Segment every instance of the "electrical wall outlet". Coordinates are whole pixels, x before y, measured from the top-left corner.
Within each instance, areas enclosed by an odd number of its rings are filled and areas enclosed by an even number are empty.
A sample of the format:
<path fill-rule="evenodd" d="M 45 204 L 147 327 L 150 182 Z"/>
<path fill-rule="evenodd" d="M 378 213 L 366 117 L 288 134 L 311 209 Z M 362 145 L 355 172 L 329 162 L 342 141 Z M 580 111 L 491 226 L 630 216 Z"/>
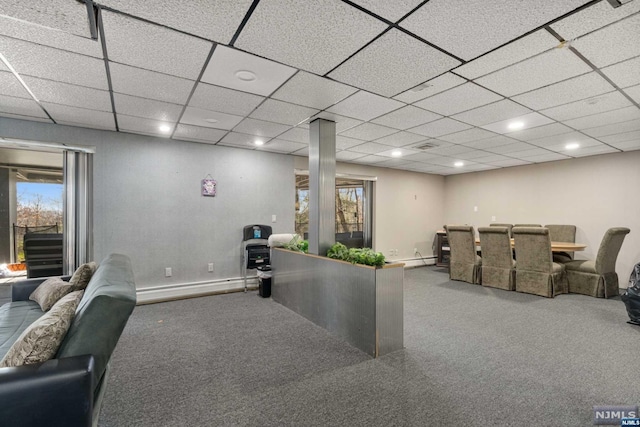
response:
<path fill-rule="evenodd" d="M 208 272 L 212 272 L 214 271 L 214 267 L 213 263 L 208 263 Z"/>
<path fill-rule="evenodd" d="M 277 219 L 277 217 L 274 213 L 272 216 L 271 222 L 272 220 L 272 223 L 276 223 Z"/>
<path fill-rule="evenodd" d="M 166 267 L 165 270 L 165 277 L 171 277 L 172 275 L 172 268 L 170 267 Z"/>
<path fill-rule="evenodd" d="M 414 247 L 414 255 L 418 253 L 418 249 Z"/>
<path fill-rule="evenodd" d="M 495 222 L 496 220 L 496 216 L 492 216 L 491 219 L 492 222 Z"/>

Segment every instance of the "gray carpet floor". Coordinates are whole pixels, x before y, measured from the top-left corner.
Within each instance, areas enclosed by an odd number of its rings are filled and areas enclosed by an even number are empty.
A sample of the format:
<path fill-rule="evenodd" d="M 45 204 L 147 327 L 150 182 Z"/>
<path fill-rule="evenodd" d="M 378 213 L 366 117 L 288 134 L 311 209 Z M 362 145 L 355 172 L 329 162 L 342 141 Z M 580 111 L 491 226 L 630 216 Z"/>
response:
<path fill-rule="evenodd" d="M 592 426 L 592 405 L 636 405 L 640 403 L 639 371 L 640 327 L 628 325 L 625 307 L 619 299 L 605 300 L 578 295 L 563 295 L 551 299 L 450 281 L 445 269 L 425 267 L 405 271 L 405 349 L 374 360 L 272 300 L 259 298 L 255 292 L 212 296 L 136 307 L 112 358 L 112 369 L 100 420 L 100 426 L 556 426 Z"/>

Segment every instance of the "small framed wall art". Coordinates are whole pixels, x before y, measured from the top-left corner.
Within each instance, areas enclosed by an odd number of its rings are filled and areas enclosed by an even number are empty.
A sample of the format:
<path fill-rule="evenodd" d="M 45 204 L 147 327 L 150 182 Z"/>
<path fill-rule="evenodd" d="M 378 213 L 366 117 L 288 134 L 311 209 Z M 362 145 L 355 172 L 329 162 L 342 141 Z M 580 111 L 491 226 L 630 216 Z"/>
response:
<path fill-rule="evenodd" d="M 203 180 L 202 178 L 201 187 L 201 195 L 203 196 L 214 197 L 216 196 L 216 190 L 217 182 L 209 175 L 207 175 Z"/>

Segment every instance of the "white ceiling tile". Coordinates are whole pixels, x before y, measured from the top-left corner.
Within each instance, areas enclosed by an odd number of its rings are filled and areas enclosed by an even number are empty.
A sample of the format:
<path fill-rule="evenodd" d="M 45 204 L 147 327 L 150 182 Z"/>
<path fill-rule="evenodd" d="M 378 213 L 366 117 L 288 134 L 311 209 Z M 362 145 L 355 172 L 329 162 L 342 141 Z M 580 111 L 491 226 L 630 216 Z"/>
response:
<path fill-rule="evenodd" d="M 296 125 L 308 119 L 315 114 L 318 113 L 318 110 L 289 103 L 277 100 L 268 99 L 249 115 L 253 118 L 291 125 Z"/>
<path fill-rule="evenodd" d="M 265 96 L 270 95 L 296 72 L 294 68 L 227 47 L 218 44 L 202 76 L 201 81 L 233 89 Z M 252 73 L 256 77 L 252 81 L 250 73 L 247 77 L 235 75 L 242 71 Z"/>
<path fill-rule="evenodd" d="M 624 108 L 578 118 L 564 121 L 565 124 L 573 128 L 581 130 L 610 125 L 617 123 L 640 119 L 640 109 L 635 106 L 630 106 Z"/>
<path fill-rule="evenodd" d="M 456 152 L 455 157 L 460 159 L 463 160 L 472 160 L 476 162 L 477 162 L 481 161 L 478 159 L 482 158 L 486 158 L 484 157 L 490 156 L 490 153 L 480 150 L 473 150 L 464 152 L 457 153 Z"/>
<path fill-rule="evenodd" d="M 599 137 L 599 140 L 605 143 L 618 147 L 622 144 L 625 144 L 633 142 L 640 142 L 640 130 L 635 130 L 637 131 L 632 131 L 614 134 L 603 137 Z"/>
<path fill-rule="evenodd" d="M 303 148 L 291 153 L 293 155 L 297 156 L 308 157 L 309 155 L 309 146 L 305 144 L 304 148 Z"/>
<path fill-rule="evenodd" d="M 172 0 L 156 0 L 140 2 L 125 0 L 99 0 L 95 2 L 126 13 L 132 15 L 139 16 L 143 18 L 172 28 L 226 44 L 230 42 L 237 29 L 251 5 L 252 0 L 217 1 L 213 2 L 202 0 L 183 2 Z"/>
<path fill-rule="evenodd" d="M 254 119 L 250 118 L 246 118 L 238 125 L 233 130 L 236 132 L 264 137 L 273 137 L 278 135 L 289 129 L 290 126 Z"/>
<path fill-rule="evenodd" d="M 479 149 L 486 149 L 505 145 L 514 144 L 521 141 L 513 139 L 503 135 L 500 135 L 489 138 L 480 140 L 476 140 L 464 143 L 465 146 L 474 148 Z"/>
<path fill-rule="evenodd" d="M 355 119 L 348 117 L 341 116 L 337 114 L 326 112 L 328 111 L 323 111 L 310 119 L 310 121 L 314 120 L 317 118 L 322 118 L 328 120 L 334 121 L 336 124 L 336 132 L 339 133 L 358 125 L 364 121 Z M 305 127 L 308 129 L 308 124 L 304 125 L 300 125 L 299 127 Z"/>
<path fill-rule="evenodd" d="M 372 123 L 364 123 L 341 133 L 341 135 L 346 137 L 369 141 L 390 135 L 398 132 L 398 130 Z"/>
<path fill-rule="evenodd" d="M 630 101 L 619 92 L 616 91 L 606 94 L 547 109 L 539 111 L 543 114 L 559 121 L 562 121 L 604 112 L 611 110 L 618 109 L 632 105 Z"/>
<path fill-rule="evenodd" d="M 564 155 L 559 153 L 553 153 L 549 152 L 548 154 L 530 157 L 524 160 L 535 163 L 547 162 L 551 161 L 564 160 L 570 158 L 570 157 Z"/>
<path fill-rule="evenodd" d="M 359 158 L 365 157 L 366 156 L 362 153 L 358 153 L 349 151 L 340 151 L 336 153 L 336 160 L 341 161 L 350 161 Z"/>
<path fill-rule="evenodd" d="M 195 82 L 189 80 L 137 68 L 110 62 L 110 71 L 112 82 L 114 92 L 179 104 L 183 104 L 186 102 Z"/>
<path fill-rule="evenodd" d="M 23 98 L 31 98 L 30 94 L 26 90 L 15 76 L 10 72 L 0 71 L 0 95 Z"/>
<path fill-rule="evenodd" d="M 251 113 L 265 98 L 261 96 L 216 86 L 201 82 L 197 86 L 195 91 L 189 102 L 189 106 L 215 111 L 223 112 L 228 114 L 241 115 L 245 116 Z"/>
<path fill-rule="evenodd" d="M 416 150 L 404 147 L 405 148 L 396 147 L 391 149 L 384 151 L 376 153 L 376 155 L 392 158 L 397 161 L 396 164 L 401 161 L 404 162 L 414 162 L 405 158 L 411 155 L 418 154 L 420 150 Z M 400 153 L 400 155 L 397 154 Z"/>
<path fill-rule="evenodd" d="M 379 117 L 371 121 L 374 123 L 398 129 L 403 130 L 436 120 L 443 116 L 431 112 L 409 105 Z"/>
<path fill-rule="evenodd" d="M 450 145 L 448 146 L 438 147 L 428 150 L 428 153 L 431 154 L 447 156 L 454 156 L 459 153 L 463 153 L 473 151 L 469 147 L 461 145 Z"/>
<path fill-rule="evenodd" d="M 511 156 L 515 156 L 510 153 L 515 153 L 519 151 L 524 151 L 532 149 L 537 148 L 537 147 L 530 144 L 518 141 L 510 144 L 503 145 L 492 147 L 482 148 L 486 151 L 497 154 L 507 154 Z"/>
<path fill-rule="evenodd" d="M 482 126 L 485 129 L 493 132 L 502 134 L 512 132 L 511 126 L 515 123 L 522 123 L 521 129 L 526 129 L 553 123 L 553 120 L 538 113 L 530 113 L 525 115 L 516 117 Z"/>
<path fill-rule="evenodd" d="M 357 158 L 351 161 L 355 163 L 366 164 L 375 164 L 384 161 L 386 161 L 388 158 L 380 156 L 374 155 L 368 155 L 366 156 Z"/>
<path fill-rule="evenodd" d="M 204 127 L 209 127 L 218 129 L 231 130 L 243 120 L 242 116 L 231 115 L 223 113 L 210 111 L 192 107 L 187 107 L 180 121 L 181 123 Z"/>
<path fill-rule="evenodd" d="M 545 30 L 540 30 L 535 32 L 465 64 L 455 69 L 454 72 L 470 79 L 474 79 L 526 59 L 552 48 L 558 45 L 558 40 Z"/>
<path fill-rule="evenodd" d="M 487 90 L 473 83 L 467 83 L 415 103 L 414 105 L 446 116 L 468 110 L 503 99 L 503 97 Z"/>
<path fill-rule="evenodd" d="M 346 150 L 352 147 L 358 145 L 360 145 L 364 142 L 361 140 L 345 137 L 337 134 L 336 139 L 336 149 L 339 150 Z"/>
<path fill-rule="evenodd" d="M 437 137 L 471 128 L 471 126 L 449 118 L 444 118 L 439 120 L 415 127 L 409 129 L 409 131 L 415 133 L 426 136 L 433 137 Z"/>
<path fill-rule="evenodd" d="M 194 80 L 198 77 L 204 65 L 213 44 L 204 40 L 175 31 L 169 29 L 165 27 L 149 23 L 123 15 L 107 11 L 103 11 L 102 15 L 109 60 L 112 61 Z"/>
<path fill-rule="evenodd" d="M 638 103 L 640 104 L 640 85 L 635 86 L 624 89 L 624 92 L 628 95 Z"/>
<path fill-rule="evenodd" d="M 371 142 L 365 142 L 365 143 L 349 148 L 349 151 L 362 153 L 367 154 L 375 154 L 390 150 L 394 148 L 389 146 L 377 143 Z"/>
<path fill-rule="evenodd" d="M 292 153 L 301 149 L 307 147 L 307 145 L 295 142 L 282 140 L 278 139 L 272 139 L 267 143 L 261 146 L 257 146 L 255 150 L 262 151 L 267 151 L 281 153 Z"/>
<path fill-rule="evenodd" d="M 403 132 L 394 133 L 394 134 L 380 138 L 378 138 L 375 142 L 396 147 L 402 147 L 422 141 L 426 141 L 424 136 L 403 131 Z"/>
<path fill-rule="evenodd" d="M 19 74 L 32 76 L 106 90 L 108 89 L 105 67 L 103 60 L 32 43 L 6 37 L 0 35 L 0 51 Z"/>
<path fill-rule="evenodd" d="M 562 123 L 554 123 L 529 129 L 512 132 L 508 133 L 507 136 L 522 141 L 529 141 L 537 139 L 565 133 L 569 133 L 574 130 Z"/>
<path fill-rule="evenodd" d="M 17 114 L 8 113 L 6 112 L 0 111 L 0 117 L 12 118 L 16 119 L 32 121 L 49 123 L 53 123 L 52 122 L 49 118 L 39 117 L 29 116 Z M 1 105 L 1 100 L 0 103 Z"/>
<path fill-rule="evenodd" d="M 598 146 L 590 147 L 570 152 L 572 153 L 567 152 L 563 153 L 574 157 L 584 157 L 588 156 L 620 152 L 620 149 L 619 149 L 602 144 Z"/>
<path fill-rule="evenodd" d="M 309 144 L 310 133 L 308 129 L 300 128 L 301 127 L 296 127 L 289 130 L 278 136 L 279 139 L 307 144 Z M 361 141 L 356 141 L 359 143 Z"/>
<path fill-rule="evenodd" d="M 448 72 L 404 92 L 394 97 L 397 100 L 408 103 L 412 103 L 436 94 L 459 85 L 464 84 L 466 80 L 450 72 Z"/>
<path fill-rule="evenodd" d="M 640 56 L 603 68 L 601 71 L 615 83 L 619 88 L 624 88 L 638 84 L 640 84 L 640 73 L 637 72 L 640 68 Z"/>
<path fill-rule="evenodd" d="M 526 159 L 528 158 L 541 156 L 549 154 L 549 150 L 545 148 L 534 148 L 517 152 L 513 155 L 521 159 Z"/>
<path fill-rule="evenodd" d="M 111 101 L 110 96 L 108 91 L 80 86 L 49 80 L 42 79 L 34 77 L 25 76 L 22 78 L 34 94 L 38 100 L 51 102 L 66 105 L 104 111 L 112 111 Z"/>
<path fill-rule="evenodd" d="M 415 154 L 411 154 L 404 157 L 405 159 L 420 162 L 430 162 L 428 161 L 435 159 L 442 158 L 444 157 L 436 154 L 429 154 L 429 151 L 425 151 L 423 152 L 419 152 Z M 419 151 L 421 150 L 416 150 Z"/>
<path fill-rule="evenodd" d="M 593 70 L 568 49 L 562 49 L 554 49 L 477 79 L 476 82 L 505 96 L 511 96 L 537 89 Z"/>
<path fill-rule="evenodd" d="M 115 125 L 113 113 L 103 111 L 89 110 L 85 108 L 79 108 L 51 103 L 43 102 L 44 107 L 55 121 L 62 123 L 72 123 L 89 127 L 98 127 L 102 129 L 109 128 L 107 129 L 115 130 Z"/>
<path fill-rule="evenodd" d="M 583 130 L 582 132 L 606 142 L 605 137 L 612 135 L 634 131 L 640 129 L 640 120 L 636 119 L 630 121 L 618 123 L 611 124 Z"/>
<path fill-rule="evenodd" d="M 22 116 L 30 116 L 43 118 L 47 118 L 46 114 L 43 111 L 33 99 L 21 98 L 6 96 L 0 96 L 0 112 L 14 114 Z"/>
<path fill-rule="evenodd" d="M 437 165 L 441 166 L 454 167 L 454 163 L 458 160 L 456 158 L 443 156 L 441 157 L 436 157 L 428 160 L 427 163 Z"/>
<path fill-rule="evenodd" d="M 507 99 L 506 99 L 455 115 L 454 118 L 463 122 L 478 126 L 485 125 L 508 119 L 525 115 L 531 113 L 531 110 Z"/>
<path fill-rule="evenodd" d="M 353 2 L 383 18 L 384 18 L 392 22 L 396 22 L 405 15 L 414 9 L 423 0 L 397 0 L 390 2 L 387 0 L 355 0 Z"/>
<path fill-rule="evenodd" d="M 635 139 L 629 141 L 614 143 L 613 146 L 624 151 L 640 150 L 640 131 Z"/>
<path fill-rule="evenodd" d="M 5 1 L 0 3 L 0 14 L 40 25 L 46 27 L 60 30 L 85 37 L 90 37 L 87 12 L 86 6 L 80 2 L 72 2 L 65 0 L 48 0 L 44 2 L 14 1 Z"/>
<path fill-rule="evenodd" d="M 295 0 L 274 0 L 260 2 L 257 6 L 235 44 L 238 48 L 321 75 L 325 74 L 346 59 L 373 38 L 387 28 L 386 24 L 351 6 L 338 0 L 316 0 L 311 8 L 308 3 Z"/>
<path fill-rule="evenodd" d="M 125 114 L 125 115 L 145 118 L 174 123 L 177 122 L 183 107 L 177 104 L 172 104 L 164 102 L 115 93 L 114 98 L 115 109 L 118 114 Z"/>
<path fill-rule="evenodd" d="M 640 2 L 634 1 L 621 7 L 614 8 L 606 1 L 601 1 L 570 16 L 551 25 L 551 28 L 559 34 L 566 40 L 572 40 L 591 32 L 625 17 L 636 12 L 640 11 Z"/>
<path fill-rule="evenodd" d="M 592 72 L 519 95 L 512 97 L 513 100 L 535 110 L 539 110 L 564 104 L 610 92 L 615 89 L 614 87 L 597 73 Z"/>
<path fill-rule="evenodd" d="M 384 96 L 393 96 L 413 87 L 427 79 L 435 77 L 459 65 L 460 61 L 396 29 L 391 29 L 329 73 L 329 77 Z"/>
<path fill-rule="evenodd" d="M 492 163 L 511 160 L 509 157 L 495 154 L 491 154 L 487 152 L 483 152 L 484 156 L 475 158 L 474 161 L 481 163 Z"/>
<path fill-rule="evenodd" d="M 18 39 L 56 48 L 99 58 L 103 58 L 102 46 L 99 41 L 57 30 L 48 28 L 35 24 L 3 16 L 0 15 L 0 34 Z M 86 27 L 88 30 L 88 22 Z"/>
<path fill-rule="evenodd" d="M 533 163 L 532 162 L 524 160 L 518 159 L 508 159 L 510 160 L 506 160 L 493 162 L 491 164 L 502 167 L 508 167 L 519 166 L 529 164 Z"/>
<path fill-rule="evenodd" d="M 381 162 L 375 164 L 376 167 L 381 167 L 399 169 L 407 170 L 408 167 L 413 165 L 417 163 L 409 160 L 405 160 L 401 158 L 389 158 Z"/>
<path fill-rule="evenodd" d="M 118 123 L 120 131 L 128 132 L 146 135 L 168 138 L 171 134 L 171 132 L 165 132 L 158 130 L 164 123 L 160 121 L 142 118 L 123 115 L 118 115 Z"/>
<path fill-rule="evenodd" d="M 230 132 L 219 141 L 219 145 L 224 145 L 228 146 L 241 147 L 249 149 L 256 149 L 255 141 L 259 140 L 265 143 L 268 138 L 264 138 L 258 137 L 254 135 L 244 134 L 236 132 Z"/>
<path fill-rule="evenodd" d="M 598 67 L 603 67 L 635 57 L 640 55 L 640 43 L 637 42 L 640 38 L 640 14 L 636 14 L 618 22 L 572 41 L 572 46 Z"/>
<path fill-rule="evenodd" d="M 272 98 L 319 109 L 325 109 L 338 102 L 357 91 L 357 89 L 329 79 L 311 74 L 303 71 L 299 71 L 273 94 Z"/>
<path fill-rule="evenodd" d="M 518 3 L 518 7 L 506 7 L 504 1 L 437 0 L 428 2 L 402 22 L 401 26 L 442 48 L 466 60 L 474 58 L 500 46 L 548 22 L 573 10 L 588 1 L 585 0 L 571 0 L 560 2 L 549 0 Z"/>
<path fill-rule="evenodd" d="M 215 143 L 221 140 L 226 135 L 227 131 L 225 130 L 215 129 L 204 127 L 195 126 L 183 124 L 178 124 L 174 133 L 173 139 L 202 142 Z"/>
<path fill-rule="evenodd" d="M 570 143 L 578 143 L 583 147 L 597 145 L 600 143 L 592 138 L 579 132 L 572 132 L 536 139 L 529 141 L 530 144 L 540 147 L 543 147 L 555 151 L 560 151 L 564 150 L 566 145 Z"/>
<path fill-rule="evenodd" d="M 479 128 L 474 128 L 444 136 L 439 137 L 442 140 L 447 141 L 452 143 L 461 144 L 484 139 L 496 136 L 496 134 L 492 132 Z"/>
<path fill-rule="evenodd" d="M 455 144 L 438 139 L 432 138 L 428 138 L 421 141 L 406 146 L 406 148 L 414 148 L 419 151 L 423 153 L 427 153 L 431 150 L 438 147 L 445 147 L 450 146 Z"/>
<path fill-rule="evenodd" d="M 326 110 L 327 112 L 334 113 L 367 121 L 399 108 L 405 105 L 401 102 L 386 98 L 364 91 L 360 91 Z"/>

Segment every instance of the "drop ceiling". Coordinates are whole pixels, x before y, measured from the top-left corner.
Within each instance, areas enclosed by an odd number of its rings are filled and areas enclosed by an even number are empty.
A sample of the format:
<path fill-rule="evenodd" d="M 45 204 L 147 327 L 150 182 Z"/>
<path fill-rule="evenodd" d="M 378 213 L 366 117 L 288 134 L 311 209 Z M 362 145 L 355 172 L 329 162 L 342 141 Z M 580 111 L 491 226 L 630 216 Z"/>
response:
<path fill-rule="evenodd" d="M 20 2 L 0 1 L 0 116 L 34 121 L 156 136 L 183 142 L 207 143 L 243 149 L 309 156 L 309 122 L 317 117 L 336 121 L 338 161 L 444 175 L 455 174 L 640 149 L 640 0 L 542 0 L 531 2 L 455 0 L 317 0 L 310 2 L 295 0 L 174 1 L 133 2 L 120 0 L 71 1 Z"/>

